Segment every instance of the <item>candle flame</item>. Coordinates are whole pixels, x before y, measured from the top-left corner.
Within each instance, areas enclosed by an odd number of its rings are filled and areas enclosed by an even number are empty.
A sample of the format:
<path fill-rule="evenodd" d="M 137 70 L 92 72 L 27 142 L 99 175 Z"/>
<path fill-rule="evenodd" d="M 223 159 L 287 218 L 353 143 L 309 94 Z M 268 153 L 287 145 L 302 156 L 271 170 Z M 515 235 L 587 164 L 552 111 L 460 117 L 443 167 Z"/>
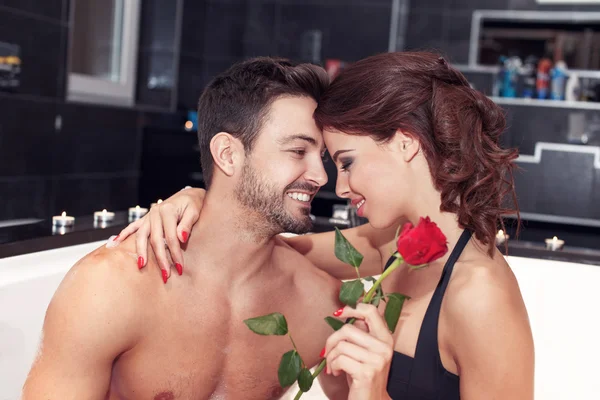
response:
<path fill-rule="evenodd" d="M 502 236 L 504 235 L 504 231 L 503 230 L 499 230 L 497 234 L 497 236 Z"/>
<path fill-rule="evenodd" d="M 163 200 L 162 199 L 158 199 L 157 204 L 159 204 L 163 202 Z"/>
<path fill-rule="evenodd" d="M 557 236 L 554 236 L 553 239 L 553 241 L 557 241 L 558 240 Z"/>
<path fill-rule="evenodd" d="M 107 210 L 105 209 L 103 209 L 102 213 L 105 214 L 107 213 Z"/>
<path fill-rule="evenodd" d="M 135 210 L 137 210 L 141 209 L 140 208 L 139 204 L 138 206 L 137 204 L 135 208 L 137 209 Z"/>
<path fill-rule="evenodd" d="M 63 218 L 66 217 L 66 213 L 64 210 L 61 215 Z"/>

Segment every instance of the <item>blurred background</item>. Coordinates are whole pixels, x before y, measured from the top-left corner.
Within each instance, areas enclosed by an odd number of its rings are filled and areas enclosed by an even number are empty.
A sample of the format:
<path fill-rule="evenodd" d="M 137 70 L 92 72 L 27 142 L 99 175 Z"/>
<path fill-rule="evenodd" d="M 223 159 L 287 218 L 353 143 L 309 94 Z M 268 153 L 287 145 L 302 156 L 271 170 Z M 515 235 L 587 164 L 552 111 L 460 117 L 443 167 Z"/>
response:
<path fill-rule="evenodd" d="M 274 55 L 323 65 L 333 77 L 344 65 L 379 52 L 422 49 L 438 51 L 465 74 L 475 88 L 487 94 L 506 110 L 509 126 L 503 140 L 506 145 L 520 148 L 516 184 L 524 227 L 520 239 L 542 244 L 545 238 L 557 236 L 568 244 L 587 249 L 600 246 L 600 0 L 319 0 L 0 0 L 0 226 L 19 226 L 46 221 L 64 211 L 74 217 L 90 216 L 97 210 L 124 211 L 136 205 L 147 206 L 187 186 L 203 187 L 195 129 L 195 110 L 200 93 L 212 77 L 235 62 L 252 56 Z M 329 182 L 313 203 L 313 215 L 330 218 L 336 205 L 346 204 L 335 195 L 335 167 L 328 162 Z M 1 232 L 0 243 L 15 240 L 14 229 Z"/>

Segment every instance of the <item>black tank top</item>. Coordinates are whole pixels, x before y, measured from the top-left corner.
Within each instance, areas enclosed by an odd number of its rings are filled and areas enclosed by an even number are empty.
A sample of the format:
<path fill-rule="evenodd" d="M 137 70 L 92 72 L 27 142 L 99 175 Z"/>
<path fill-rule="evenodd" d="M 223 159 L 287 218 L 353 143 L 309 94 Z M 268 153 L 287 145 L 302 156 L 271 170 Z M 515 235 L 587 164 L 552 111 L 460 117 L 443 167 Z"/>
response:
<path fill-rule="evenodd" d="M 390 397 L 395 400 L 460 400 L 459 383 L 459 377 L 444 368 L 441 361 L 438 344 L 438 323 L 442 300 L 453 270 L 454 265 L 471 237 L 471 231 L 464 230 L 445 265 L 440 279 L 426 311 L 419 334 L 414 359 L 395 350 L 393 356 L 388 379 L 387 390 Z M 396 257 L 392 257 L 386 264 L 386 268 L 394 261 Z"/>

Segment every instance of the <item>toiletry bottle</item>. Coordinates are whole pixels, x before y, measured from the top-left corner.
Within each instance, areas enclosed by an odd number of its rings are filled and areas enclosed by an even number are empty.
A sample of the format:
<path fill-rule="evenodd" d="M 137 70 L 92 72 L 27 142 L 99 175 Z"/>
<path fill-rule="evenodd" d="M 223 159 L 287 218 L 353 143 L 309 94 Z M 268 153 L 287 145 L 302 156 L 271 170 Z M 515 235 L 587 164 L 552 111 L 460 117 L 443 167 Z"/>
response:
<path fill-rule="evenodd" d="M 530 55 L 525 60 L 524 65 L 520 72 L 522 84 L 522 88 L 521 97 L 526 98 L 533 98 L 535 94 L 536 84 L 536 77 L 537 75 L 536 70 L 538 61 L 536 56 Z"/>
<path fill-rule="evenodd" d="M 566 69 L 567 69 L 565 61 L 558 61 L 555 65 L 550 74 L 551 78 L 551 99 L 556 100 L 564 100 L 565 98 Z"/>
<path fill-rule="evenodd" d="M 518 78 L 518 74 L 522 64 L 519 57 L 514 56 L 509 58 L 505 63 L 506 71 L 504 77 L 503 93 L 503 97 L 512 98 L 516 97 L 517 89 Z"/>
<path fill-rule="evenodd" d="M 538 64 L 536 84 L 537 96 L 538 99 L 546 99 L 548 96 L 550 80 L 549 74 L 552 64 L 551 60 L 546 58 L 542 58 Z"/>
<path fill-rule="evenodd" d="M 498 71 L 494 78 L 494 82 L 492 92 L 492 96 L 499 97 L 503 97 L 502 89 L 504 82 L 506 70 L 505 66 L 506 58 L 505 56 L 499 56 Z"/>
<path fill-rule="evenodd" d="M 565 92 L 565 101 L 581 101 L 581 91 L 580 82 L 578 74 L 573 72 L 574 73 L 570 73 L 567 83 Z"/>

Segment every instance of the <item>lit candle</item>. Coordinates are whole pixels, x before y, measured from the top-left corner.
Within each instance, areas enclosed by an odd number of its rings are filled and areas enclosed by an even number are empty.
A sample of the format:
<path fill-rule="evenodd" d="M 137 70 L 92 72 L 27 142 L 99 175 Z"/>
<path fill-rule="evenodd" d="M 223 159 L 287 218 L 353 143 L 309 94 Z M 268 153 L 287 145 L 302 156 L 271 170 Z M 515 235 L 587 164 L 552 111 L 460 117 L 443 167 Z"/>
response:
<path fill-rule="evenodd" d="M 129 218 L 129 222 L 142 218 L 148 212 L 147 208 L 140 207 L 138 204 L 136 207 L 129 208 L 128 212 Z"/>
<path fill-rule="evenodd" d="M 64 210 L 60 216 L 53 216 L 52 218 L 53 226 L 62 227 L 66 227 L 73 226 L 75 221 L 75 218 L 71 216 L 68 216 Z"/>
<path fill-rule="evenodd" d="M 151 207 L 152 207 L 163 202 L 163 201 L 162 199 L 158 199 L 156 203 L 151 203 Z"/>
<path fill-rule="evenodd" d="M 505 234 L 503 230 L 499 230 L 497 234 L 496 235 L 496 239 L 495 239 L 497 247 L 498 246 L 504 244 L 505 241 L 509 239 L 509 235 Z"/>
<path fill-rule="evenodd" d="M 564 241 L 559 239 L 555 236 L 551 239 L 545 239 L 546 247 L 549 250 L 555 251 L 560 250 L 562 250 L 563 247 L 565 242 Z"/>
<path fill-rule="evenodd" d="M 98 211 L 94 212 L 94 221 L 97 222 L 110 222 L 114 220 L 115 214 L 114 212 L 110 212 L 105 209 L 101 210 L 103 211 Z"/>

